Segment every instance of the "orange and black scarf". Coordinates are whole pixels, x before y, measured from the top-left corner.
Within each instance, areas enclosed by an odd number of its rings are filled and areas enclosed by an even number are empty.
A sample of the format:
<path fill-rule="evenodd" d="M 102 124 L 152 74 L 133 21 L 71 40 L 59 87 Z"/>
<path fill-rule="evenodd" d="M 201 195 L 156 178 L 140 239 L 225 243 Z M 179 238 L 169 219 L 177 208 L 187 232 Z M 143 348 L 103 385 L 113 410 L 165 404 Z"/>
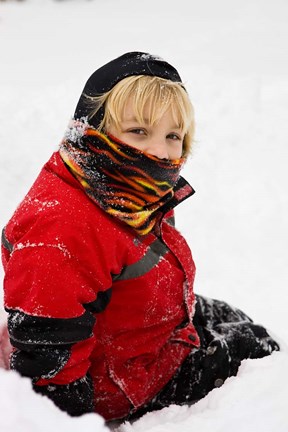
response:
<path fill-rule="evenodd" d="M 78 179 L 88 196 L 106 212 L 124 222 L 135 229 L 141 235 L 145 235 L 152 230 L 161 214 L 160 209 L 175 196 L 173 190 L 179 178 L 179 174 L 185 160 L 181 159 L 170 161 L 161 159 L 143 152 L 112 137 L 101 133 L 84 122 L 78 121 L 72 121 L 64 139 L 60 146 L 60 155 L 74 176 Z"/>

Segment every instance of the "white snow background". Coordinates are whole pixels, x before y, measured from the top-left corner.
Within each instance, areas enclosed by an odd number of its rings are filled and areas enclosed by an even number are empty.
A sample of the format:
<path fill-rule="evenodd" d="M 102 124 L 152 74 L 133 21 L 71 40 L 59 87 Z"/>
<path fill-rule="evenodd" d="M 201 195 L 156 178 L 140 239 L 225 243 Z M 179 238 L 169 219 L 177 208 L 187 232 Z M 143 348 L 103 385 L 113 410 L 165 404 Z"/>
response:
<path fill-rule="evenodd" d="M 194 432 L 288 432 L 287 394 L 288 380 L 287 320 L 288 282 L 287 262 L 288 254 L 288 149 L 288 0 L 157 0 L 70 0 L 58 2 L 52 0 L 0 1 L 0 183 L 0 225 L 4 226 L 15 208 L 33 182 L 41 167 L 58 145 L 88 76 L 99 66 L 127 51 L 138 50 L 160 55 L 178 68 L 194 103 L 197 123 L 197 133 L 193 156 L 182 173 L 196 189 L 196 194 L 177 209 L 177 226 L 189 242 L 197 265 L 196 292 L 212 297 L 223 299 L 243 309 L 257 322 L 264 324 L 281 343 L 283 351 L 263 359 L 244 361 L 238 374 L 192 407 L 170 407 L 155 413 L 149 413 L 133 424 L 118 425 L 118 432 Z M 104 421 L 94 413 L 79 418 L 72 418 L 60 411 L 47 399 L 32 392 L 29 381 L 12 372 L 0 371 L 0 432 L 33 432 L 57 430 L 64 432 L 85 431 L 105 432 Z M 6 318 L 1 310 L 1 321 Z"/>

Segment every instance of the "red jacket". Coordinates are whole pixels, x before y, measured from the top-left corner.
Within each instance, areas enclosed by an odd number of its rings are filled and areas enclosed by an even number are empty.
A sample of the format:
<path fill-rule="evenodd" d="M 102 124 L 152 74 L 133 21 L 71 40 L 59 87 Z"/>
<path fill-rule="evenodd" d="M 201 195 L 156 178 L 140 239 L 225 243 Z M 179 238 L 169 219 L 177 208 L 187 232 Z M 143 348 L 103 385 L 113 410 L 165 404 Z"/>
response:
<path fill-rule="evenodd" d="M 195 267 L 188 245 L 176 229 L 168 223 L 169 213 L 163 218 L 156 235 L 151 233 L 144 237 L 137 236 L 134 230 L 108 215 L 89 199 L 78 182 L 69 172 L 59 155 L 55 153 L 42 170 L 33 186 L 8 223 L 3 234 L 3 262 L 5 271 L 4 292 L 6 309 L 9 313 L 9 328 L 12 345 L 16 348 L 11 366 L 24 375 L 32 377 L 36 386 L 45 386 L 49 384 L 66 385 L 84 377 L 88 373 L 92 378 L 94 390 L 94 409 L 108 419 L 121 418 L 153 397 L 170 379 L 194 346 L 199 346 L 199 340 L 192 322 L 194 307 L 193 283 Z M 176 199 L 183 200 L 189 187 L 186 183 L 175 194 Z M 35 360 L 31 364 L 31 354 Z"/>

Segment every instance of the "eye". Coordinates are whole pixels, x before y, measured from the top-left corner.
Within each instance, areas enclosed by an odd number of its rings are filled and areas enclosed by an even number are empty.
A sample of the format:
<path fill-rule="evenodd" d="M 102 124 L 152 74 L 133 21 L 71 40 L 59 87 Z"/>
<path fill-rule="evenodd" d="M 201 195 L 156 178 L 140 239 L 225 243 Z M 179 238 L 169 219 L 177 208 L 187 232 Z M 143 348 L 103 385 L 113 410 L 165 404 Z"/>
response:
<path fill-rule="evenodd" d="M 173 133 L 171 133 L 167 135 L 167 138 L 170 139 L 177 141 L 178 140 L 182 141 L 182 137 L 180 135 Z"/>
<path fill-rule="evenodd" d="M 131 129 L 127 132 L 139 135 L 143 135 L 145 134 L 145 130 L 140 128 L 135 128 Z"/>

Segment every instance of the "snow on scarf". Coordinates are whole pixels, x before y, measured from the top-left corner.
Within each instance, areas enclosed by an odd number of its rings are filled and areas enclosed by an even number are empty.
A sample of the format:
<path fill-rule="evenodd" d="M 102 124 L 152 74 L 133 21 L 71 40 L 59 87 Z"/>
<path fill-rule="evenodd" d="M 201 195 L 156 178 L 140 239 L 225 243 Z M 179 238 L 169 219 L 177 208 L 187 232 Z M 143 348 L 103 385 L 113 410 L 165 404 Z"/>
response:
<path fill-rule="evenodd" d="M 60 155 L 73 174 L 81 184 L 87 195 L 105 211 L 132 227 L 141 235 L 145 235 L 151 231 L 155 225 L 160 214 L 158 210 L 174 196 L 173 190 L 179 178 L 179 174 L 185 159 L 169 160 L 157 158 L 120 141 L 114 137 L 105 135 L 90 126 L 85 119 L 70 122 L 68 130 L 60 146 Z"/>

